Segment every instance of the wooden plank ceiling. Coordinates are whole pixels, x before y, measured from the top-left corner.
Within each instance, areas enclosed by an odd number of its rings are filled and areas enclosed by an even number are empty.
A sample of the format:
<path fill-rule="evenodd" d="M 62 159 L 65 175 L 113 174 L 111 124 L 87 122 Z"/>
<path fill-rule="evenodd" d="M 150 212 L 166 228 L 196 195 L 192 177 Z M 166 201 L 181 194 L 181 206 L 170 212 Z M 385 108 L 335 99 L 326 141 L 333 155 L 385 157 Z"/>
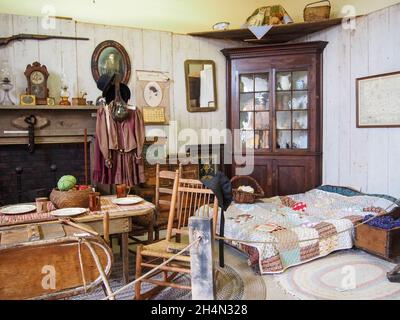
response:
<path fill-rule="evenodd" d="M 269 31 L 262 39 L 258 40 L 254 34 L 247 28 L 217 31 L 201 32 L 189 33 L 190 36 L 229 40 L 244 41 L 256 44 L 272 44 L 288 42 L 302 37 L 331 27 L 342 23 L 342 18 L 337 18 L 335 19 L 326 20 L 315 22 L 307 22 L 273 26 Z"/>

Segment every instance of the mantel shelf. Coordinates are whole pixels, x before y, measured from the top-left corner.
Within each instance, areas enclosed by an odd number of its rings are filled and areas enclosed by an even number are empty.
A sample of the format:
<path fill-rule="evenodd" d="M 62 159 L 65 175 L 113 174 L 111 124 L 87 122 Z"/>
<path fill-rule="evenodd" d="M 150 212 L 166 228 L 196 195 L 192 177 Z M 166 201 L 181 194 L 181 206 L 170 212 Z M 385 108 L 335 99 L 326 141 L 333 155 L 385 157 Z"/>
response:
<path fill-rule="evenodd" d="M 288 42 L 325 29 L 341 24 L 344 18 L 337 18 L 314 22 L 309 22 L 295 23 L 283 25 L 274 25 L 262 39 L 258 40 L 254 34 L 248 28 L 225 30 L 189 33 L 188 35 L 192 36 L 201 37 L 224 40 L 244 41 L 253 44 L 275 44 Z"/>
<path fill-rule="evenodd" d="M 25 106 L 17 105 L 0 105 L 0 110 L 53 110 L 57 111 L 58 110 L 96 110 L 100 107 L 96 106 L 67 106 L 57 105 L 53 106 L 43 105 Z"/>

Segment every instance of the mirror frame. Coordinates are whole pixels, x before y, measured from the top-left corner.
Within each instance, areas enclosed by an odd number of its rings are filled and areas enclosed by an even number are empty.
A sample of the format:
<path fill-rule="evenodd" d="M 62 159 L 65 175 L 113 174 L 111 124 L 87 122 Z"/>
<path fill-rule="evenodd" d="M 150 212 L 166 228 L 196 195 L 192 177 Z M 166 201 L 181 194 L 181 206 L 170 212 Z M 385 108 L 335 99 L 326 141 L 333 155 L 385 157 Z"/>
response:
<path fill-rule="evenodd" d="M 212 60 L 186 60 L 184 64 L 185 74 L 186 93 L 186 97 L 187 111 L 190 112 L 212 112 L 217 110 L 218 106 L 217 93 L 216 70 L 216 65 L 214 61 Z M 213 107 L 191 107 L 190 103 L 189 84 L 189 65 L 192 64 L 211 64 L 213 68 L 213 72 L 214 92 L 215 106 Z"/>

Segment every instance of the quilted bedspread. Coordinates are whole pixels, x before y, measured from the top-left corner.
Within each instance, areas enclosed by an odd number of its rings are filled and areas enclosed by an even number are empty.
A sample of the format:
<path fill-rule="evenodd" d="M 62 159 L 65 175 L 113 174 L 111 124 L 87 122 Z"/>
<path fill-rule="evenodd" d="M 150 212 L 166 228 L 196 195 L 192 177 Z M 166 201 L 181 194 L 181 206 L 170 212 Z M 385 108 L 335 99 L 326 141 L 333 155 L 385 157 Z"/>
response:
<path fill-rule="evenodd" d="M 315 189 L 305 193 L 283 197 L 276 197 L 262 200 L 254 204 L 232 204 L 225 213 L 225 237 L 238 240 L 268 242 L 266 243 L 250 243 L 235 241 L 228 241 L 248 255 L 250 265 L 262 274 L 280 273 L 288 268 L 329 254 L 335 251 L 352 248 L 354 225 L 362 220 L 365 215 L 378 213 L 384 210 L 393 209 L 394 201 L 375 196 L 365 195 L 347 196 Z"/>

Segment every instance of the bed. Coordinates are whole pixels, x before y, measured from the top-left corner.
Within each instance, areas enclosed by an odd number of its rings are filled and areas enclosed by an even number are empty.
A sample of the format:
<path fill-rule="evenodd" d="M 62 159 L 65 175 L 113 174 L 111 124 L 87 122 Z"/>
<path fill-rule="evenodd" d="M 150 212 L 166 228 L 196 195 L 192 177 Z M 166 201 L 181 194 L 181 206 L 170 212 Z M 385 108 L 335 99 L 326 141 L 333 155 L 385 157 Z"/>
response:
<path fill-rule="evenodd" d="M 305 193 L 282 197 L 275 197 L 261 200 L 254 204 L 240 204 L 232 203 L 225 213 L 225 238 L 230 238 L 227 242 L 247 254 L 249 265 L 262 274 L 275 274 L 284 272 L 287 268 L 301 264 L 327 255 L 335 251 L 353 248 L 353 237 L 354 225 L 362 221 L 365 215 L 372 214 L 376 215 L 384 210 L 390 211 L 399 204 L 396 198 L 385 195 L 364 194 L 348 188 L 329 186 L 323 186 Z M 256 241 L 266 242 L 268 243 L 256 243 Z"/>

